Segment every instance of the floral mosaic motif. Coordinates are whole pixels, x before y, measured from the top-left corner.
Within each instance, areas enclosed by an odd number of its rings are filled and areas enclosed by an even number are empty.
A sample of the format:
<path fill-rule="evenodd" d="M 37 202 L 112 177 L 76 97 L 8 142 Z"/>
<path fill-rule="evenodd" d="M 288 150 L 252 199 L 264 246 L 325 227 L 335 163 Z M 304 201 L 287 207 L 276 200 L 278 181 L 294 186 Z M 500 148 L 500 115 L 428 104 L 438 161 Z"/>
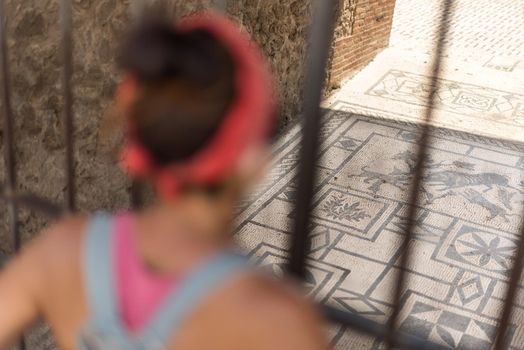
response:
<path fill-rule="evenodd" d="M 493 269 L 502 269 L 507 270 L 511 266 L 511 262 L 514 250 L 516 249 L 515 243 L 507 239 L 484 232 L 480 234 L 476 232 L 471 232 L 461 236 L 455 243 L 455 248 L 460 255 L 465 259 L 481 267 L 490 267 Z"/>
<path fill-rule="evenodd" d="M 469 223 L 458 223 L 445 238 L 440 243 L 433 257 L 438 261 L 458 267 L 466 270 L 473 274 L 457 285 L 459 296 L 463 305 L 468 304 L 473 301 L 488 288 L 489 282 L 481 280 L 485 277 L 491 278 L 495 276 L 503 280 L 507 279 L 511 268 L 514 262 L 514 257 L 516 250 L 518 237 L 513 233 L 508 233 L 500 230 L 492 231 L 478 225 Z M 473 278 L 476 273 L 482 279 L 478 280 Z"/>
<path fill-rule="evenodd" d="M 336 220 L 344 220 L 348 222 L 359 222 L 364 219 L 372 217 L 366 213 L 364 209 L 360 207 L 361 203 L 357 202 L 350 204 L 345 201 L 342 195 L 334 195 L 325 202 L 322 208 L 323 213 L 329 218 L 332 218 Z"/>

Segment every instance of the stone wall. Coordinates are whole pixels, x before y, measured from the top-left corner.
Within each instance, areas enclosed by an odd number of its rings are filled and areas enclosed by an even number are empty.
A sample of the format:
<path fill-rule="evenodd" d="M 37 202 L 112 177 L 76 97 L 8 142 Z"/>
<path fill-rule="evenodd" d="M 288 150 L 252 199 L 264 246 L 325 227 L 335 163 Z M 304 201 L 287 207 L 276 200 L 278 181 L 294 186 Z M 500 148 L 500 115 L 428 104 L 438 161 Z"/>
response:
<path fill-rule="evenodd" d="M 62 134 L 61 61 L 59 15 L 59 0 L 34 0 L 21 3 L 15 0 L 6 0 L 8 43 L 11 67 L 12 103 L 14 111 L 17 170 L 20 190 L 33 192 L 57 202 L 62 202 L 65 186 L 63 167 L 64 159 L 64 143 Z M 75 153 L 78 196 L 78 207 L 84 210 L 124 207 L 129 205 L 129 183 L 116 165 L 116 154 L 119 138 L 109 127 L 111 101 L 119 74 L 115 66 L 115 51 L 121 35 L 128 26 L 131 12 L 130 1 L 104 0 L 74 0 L 74 78 Z M 298 112 L 310 6 L 308 1 L 300 0 L 281 1 L 277 0 L 254 1 L 250 0 L 230 0 L 227 11 L 239 21 L 263 48 L 269 59 L 277 80 L 281 105 L 281 125 L 287 124 Z M 169 14 L 181 16 L 208 6 L 211 1 L 201 0 L 185 1 L 164 1 Z M 47 221 L 23 210 L 20 217 L 24 237 L 28 238 Z M 7 250 L 6 239 L 1 239 L 0 248 Z M 3 175 L 0 165 L 0 180 Z"/>
<path fill-rule="evenodd" d="M 341 81 L 355 73 L 362 68 L 374 58 L 379 51 L 388 46 L 395 4 L 395 0 L 341 0 L 341 13 L 339 19 L 339 25 L 337 26 L 333 48 L 333 58 L 331 62 L 330 77 L 328 84 L 329 88 L 337 88 Z"/>
<path fill-rule="evenodd" d="M 6 0 L 8 43 L 11 67 L 12 103 L 14 111 L 17 170 L 20 190 L 33 192 L 57 202 L 62 202 L 65 186 L 63 166 L 64 160 L 64 143 L 62 134 L 61 61 L 59 14 L 59 0 L 32 0 L 21 3 L 15 0 Z M 130 206 L 130 185 L 116 164 L 116 153 L 120 139 L 109 126 L 111 101 L 119 74 L 115 66 L 115 53 L 119 39 L 130 23 L 131 4 L 129 0 L 73 0 L 74 48 L 74 99 L 75 151 L 78 198 L 78 207 L 84 210 L 103 208 L 109 209 Z M 281 126 L 285 126 L 300 113 L 300 99 L 307 46 L 306 41 L 311 6 L 309 0 L 228 0 L 228 13 L 239 21 L 261 46 L 269 59 L 277 81 L 281 108 Z M 340 0 L 337 10 L 335 43 L 331 57 L 330 84 L 336 83 L 350 71 L 366 63 L 387 41 L 394 0 Z M 211 0 L 163 1 L 170 16 L 182 16 L 196 10 L 210 6 Z M 23 210 L 20 217 L 23 235 L 27 238 L 47 221 Z M 1 239 L 0 249 L 7 250 L 7 240 Z"/>

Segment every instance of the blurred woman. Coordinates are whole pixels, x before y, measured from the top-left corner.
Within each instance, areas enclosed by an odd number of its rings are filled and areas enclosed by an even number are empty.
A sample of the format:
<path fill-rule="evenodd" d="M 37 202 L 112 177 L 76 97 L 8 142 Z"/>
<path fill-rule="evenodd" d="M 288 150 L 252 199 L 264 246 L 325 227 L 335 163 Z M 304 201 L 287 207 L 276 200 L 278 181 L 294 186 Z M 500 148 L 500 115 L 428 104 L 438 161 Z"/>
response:
<path fill-rule="evenodd" d="M 158 202 L 142 211 L 80 215 L 63 219 L 27 245 L 20 255 L 13 259 L 0 275 L 0 345 L 4 348 L 13 343 L 23 330 L 40 317 L 45 319 L 52 328 L 58 345 L 64 349 L 259 349 L 314 350 L 327 349 L 319 318 L 312 307 L 291 284 L 275 280 L 254 270 L 234 248 L 230 234 L 235 202 L 262 173 L 268 157 L 268 143 L 274 120 L 271 81 L 266 64 L 255 45 L 229 20 L 211 13 L 202 13 L 187 18 L 174 25 L 157 21 L 143 24 L 131 32 L 123 48 L 120 61 L 125 74 L 117 92 L 116 103 L 124 122 L 125 142 L 122 153 L 122 166 L 132 177 L 150 180 L 158 195 Z"/>

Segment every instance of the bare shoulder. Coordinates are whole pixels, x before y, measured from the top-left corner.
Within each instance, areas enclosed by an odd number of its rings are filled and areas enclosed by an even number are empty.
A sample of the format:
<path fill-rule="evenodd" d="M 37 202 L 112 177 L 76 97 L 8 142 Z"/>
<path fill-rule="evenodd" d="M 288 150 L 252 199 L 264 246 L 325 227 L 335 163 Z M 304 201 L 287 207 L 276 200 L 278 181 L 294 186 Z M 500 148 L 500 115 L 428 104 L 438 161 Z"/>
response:
<path fill-rule="evenodd" d="M 66 241 L 79 239 L 83 235 L 85 227 L 88 221 L 89 216 L 85 214 L 77 214 L 75 215 L 67 216 L 59 220 L 50 226 L 42 232 L 42 236 L 47 240 L 51 241 L 58 240 L 62 241 L 65 239 Z"/>
<path fill-rule="evenodd" d="M 324 333 L 325 323 L 318 310 L 311 301 L 306 298 L 296 283 L 286 280 L 282 280 L 258 274 L 253 274 L 245 278 L 239 291 L 241 294 L 237 300 L 244 302 L 240 305 L 246 313 L 243 318 L 248 322 L 249 331 L 257 341 L 257 345 L 251 345 L 251 349 L 258 349 L 262 350 L 280 348 L 286 349 L 323 350 L 328 348 Z"/>
<path fill-rule="evenodd" d="M 72 269 L 75 264 L 71 263 L 74 258 L 78 259 L 78 250 L 80 239 L 86 220 L 85 216 L 76 216 L 63 219 L 37 235 L 34 239 L 24 245 L 20 253 L 10 259 L 0 274 L 0 294 L 9 295 L 11 299 L 18 298 L 20 304 L 27 308 L 30 305 L 38 304 L 41 296 L 48 287 L 56 285 L 55 281 L 68 269 Z"/>
<path fill-rule="evenodd" d="M 23 247 L 21 253 L 18 258 L 34 266 L 39 266 L 38 270 L 47 269 L 52 268 L 52 266 L 60 266 L 74 259 L 78 259 L 78 254 L 88 218 L 86 215 L 76 215 L 67 217 L 61 219 L 41 232 Z"/>
<path fill-rule="evenodd" d="M 45 251 L 77 246 L 83 238 L 88 220 L 88 216 L 83 214 L 79 214 L 62 218 L 45 229 L 27 245 L 27 249 L 44 250 Z"/>

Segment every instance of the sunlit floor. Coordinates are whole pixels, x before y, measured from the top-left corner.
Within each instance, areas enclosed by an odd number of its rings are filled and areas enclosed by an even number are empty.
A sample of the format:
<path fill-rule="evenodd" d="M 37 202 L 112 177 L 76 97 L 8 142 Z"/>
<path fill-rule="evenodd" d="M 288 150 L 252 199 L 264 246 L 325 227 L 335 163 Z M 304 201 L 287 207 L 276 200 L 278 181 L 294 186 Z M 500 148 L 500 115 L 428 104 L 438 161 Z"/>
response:
<path fill-rule="evenodd" d="M 451 20 L 436 97 L 436 107 L 433 123 L 438 126 L 524 142 L 524 25 L 524 3 L 514 0 L 487 1 L 457 0 Z M 425 117 L 435 42 L 438 36 L 439 5 L 443 1 L 398 0 L 393 25 L 389 48 L 385 50 L 369 65 L 353 79 L 345 84 L 331 100 L 342 100 L 351 104 L 351 110 L 370 115 L 378 115 L 403 120 L 420 121 Z"/>

